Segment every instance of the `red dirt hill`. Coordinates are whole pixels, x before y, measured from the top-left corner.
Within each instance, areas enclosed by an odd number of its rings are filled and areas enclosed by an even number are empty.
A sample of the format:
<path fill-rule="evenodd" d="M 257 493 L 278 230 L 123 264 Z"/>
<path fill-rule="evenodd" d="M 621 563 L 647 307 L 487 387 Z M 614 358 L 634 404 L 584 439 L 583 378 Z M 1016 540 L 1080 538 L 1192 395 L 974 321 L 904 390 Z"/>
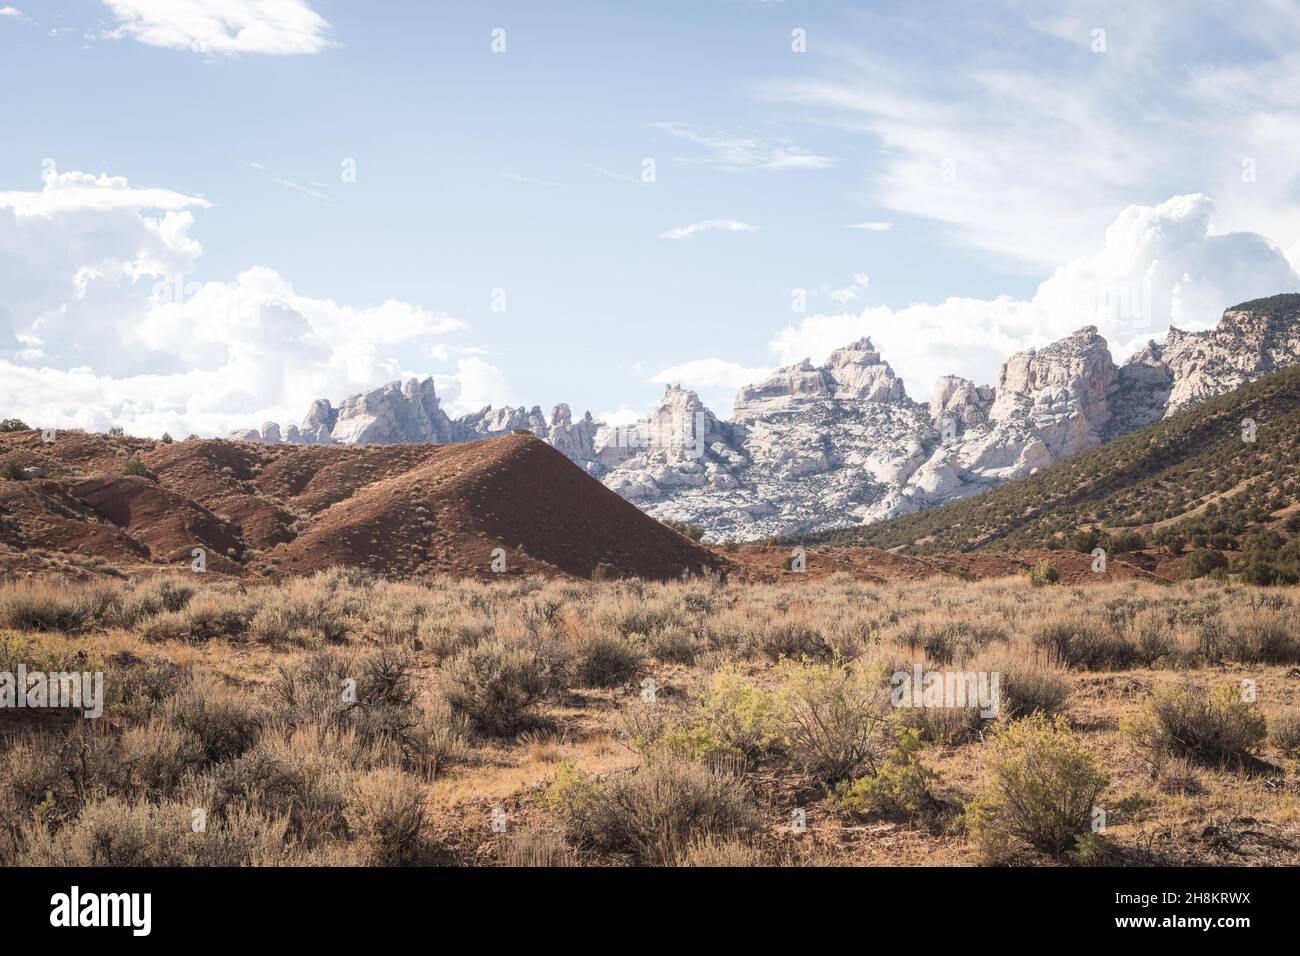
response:
<path fill-rule="evenodd" d="M 162 566 L 188 568 L 193 547 L 206 547 L 210 572 L 307 574 L 333 565 L 360 566 L 397 577 L 447 574 L 490 577 L 493 549 L 502 548 L 508 576 L 532 573 L 589 578 L 599 566 L 611 575 L 664 579 L 724 566 L 723 559 L 637 510 L 539 439 L 521 434 L 456 445 L 340 446 L 265 446 L 216 440 L 196 440 L 166 444 L 147 440 L 63 431 L 47 445 L 36 431 L 0 434 L 0 458 L 45 471 L 43 477 L 0 481 L 0 571 L 25 572 L 109 565 L 122 571 Z M 145 465 L 152 478 L 123 474 L 130 457 Z"/>

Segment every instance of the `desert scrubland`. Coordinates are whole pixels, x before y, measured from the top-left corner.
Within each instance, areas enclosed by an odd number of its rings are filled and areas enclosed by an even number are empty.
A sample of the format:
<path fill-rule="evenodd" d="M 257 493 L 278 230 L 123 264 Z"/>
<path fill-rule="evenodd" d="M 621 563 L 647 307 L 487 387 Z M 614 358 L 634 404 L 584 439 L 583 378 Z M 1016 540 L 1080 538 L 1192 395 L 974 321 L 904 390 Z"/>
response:
<path fill-rule="evenodd" d="M 1300 862 L 1300 602 L 1293 591 L 1212 580 L 1034 585 L 1026 575 L 971 582 L 948 576 L 878 584 L 837 573 L 802 585 L 726 582 L 714 574 L 668 583 L 542 579 L 391 581 L 360 569 L 336 569 L 277 583 L 191 574 L 88 580 L 41 577 L 0 585 L 0 674 L 103 674 L 98 717 L 91 706 L 9 706 L 0 711 L 0 864 L 115 865 L 1043 865 L 1272 864 Z"/>

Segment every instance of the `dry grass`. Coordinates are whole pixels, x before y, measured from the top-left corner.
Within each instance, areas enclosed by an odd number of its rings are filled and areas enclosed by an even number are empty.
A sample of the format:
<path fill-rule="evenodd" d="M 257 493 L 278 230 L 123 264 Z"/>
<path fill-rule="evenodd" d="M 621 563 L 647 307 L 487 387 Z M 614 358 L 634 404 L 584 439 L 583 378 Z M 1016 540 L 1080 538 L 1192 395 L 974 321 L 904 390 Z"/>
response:
<path fill-rule="evenodd" d="M 1022 580 L 874 585 L 839 575 L 811 588 L 688 582 L 394 582 L 340 569 L 271 587 L 191 577 L 81 583 L 50 580 L 0 585 L 0 669 L 102 670 L 108 706 L 100 721 L 64 711 L 0 709 L 0 864 L 336 865 L 454 863 L 535 866 L 621 863 L 695 865 L 975 863 L 987 852 L 963 831 L 961 808 L 997 789 L 997 766 L 1024 767 L 1020 756 L 989 749 L 1032 714 L 1057 719 L 1068 729 L 1072 759 L 1086 753 L 1111 782 L 1095 799 L 1109 823 L 1088 845 L 1088 862 L 1300 863 L 1300 720 L 1300 602 L 1293 592 L 1213 583 L 1032 587 Z M 996 718 L 959 707 L 892 708 L 889 675 L 913 668 L 998 673 L 1003 697 Z M 934 779 L 925 811 L 845 809 L 835 787 L 850 782 L 865 793 L 892 793 L 908 727 L 926 744 L 912 755 Z M 1005 849 L 1009 862 L 1033 863 L 1065 850 L 1081 816 L 1073 804 L 1066 823 L 1042 837 L 1026 824 Z M 586 801 L 572 807 L 548 798 L 558 779 Z M 510 827 L 504 837 L 489 826 L 493 808 L 509 805 Z M 1014 785 L 998 793 L 999 805 L 1024 816 Z M 1245 682 L 1254 690 L 1252 701 L 1213 697 Z M 816 823 L 800 836 L 789 829 L 795 809 Z"/>

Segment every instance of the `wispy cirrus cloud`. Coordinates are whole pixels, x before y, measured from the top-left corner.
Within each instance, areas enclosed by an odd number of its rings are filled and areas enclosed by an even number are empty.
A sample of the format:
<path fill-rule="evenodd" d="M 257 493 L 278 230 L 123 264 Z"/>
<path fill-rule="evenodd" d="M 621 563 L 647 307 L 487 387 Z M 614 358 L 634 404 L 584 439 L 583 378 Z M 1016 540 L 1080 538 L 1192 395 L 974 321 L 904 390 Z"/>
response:
<path fill-rule="evenodd" d="M 556 188 L 564 189 L 568 188 L 567 184 L 563 183 L 511 172 L 504 172 L 503 177 L 511 181 L 522 184 L 539 185 Z"/>
<path fill-rule="evenodd" d="M 247 162 L 246 166 L 266 174 L 269 181 L 276 184 L 300 193 L 307 202 L 321 201 L 332 203 L 334 199 L 319 190 L 325 188 L 324 184 L 313 182 L 307 185 L 288 179 L 272 175 L 269 169 L 263 164 L 256 162 Z"/>
<path fill-rule="evenodd" d="M 1300 72 L 1300 10 L 1289 4 L 1269 2 L 1248 8 L 1206 3 L 1179 8 L 1114 0 L 1064 0 L 1048 14 L 1018 0 L 991 0 L 933 25 L 881 13 L 882 30 L 865 32 L 801 76 L 776 79 L 766 90 L 776 99 L 809 110 L 809 117 L 875 144 L 878 158 L 865 170 L 868 195 L 879 207 L 945 224 L 955 241 L 998 255 L 1015 268 L 1047 266 L 1083 255 L 1097 233 L 1128 203 L 1197 190 L 1216 197 L 1216 228 L 1258 230 L 1286 248 L 1300 236 L 1300 172 L 1281 158 L 1300 133 L 1296 77 Z M 872 36 L 896 36 L 909 29 L 909 43 L 876 44 Z"/>
<path fill-rule="evenodd" d="M 878 232 L 883 232 L 892 230 L 893 226 L 893 222 L 864 222 L 855 224 L 847 224 L 843 228 L 858 230 Z"/>
<path fill-rule="evenodd" d="M 584 161 L 579 161 L 578 165 L 588 170 L 610 179 L 638 186 L 648 184 L 646 180 L 592 163 Z"/>
<path fill-rule="evenodd" d="M 834 301 L 843 304 L 858 299 L 860 294 L 869 287 L 870 281 L 869 276 L 865 273 L 855 273 L 852 277 L 852 282 L 847 286 L 840 288 L 825 290 L 827 296 Z"/>
<path fill-rule="evenodd" d="M 671 229 L 661 234 L 658 238 L 673 240 L 684 240 L 703 232 L 711 231 L 756 232 L 759 227 L 732 219 L 722 218 L 702 221 Z"/>
<path fill-rule="evenodd" d="M 740 136 L 721 133 L 707 134 L 699 132 L 687 124 L 676 122 L 657 122 L 652 126 L 703 148 L 704 155 L 697 157 L 678 157 L 679 162 L 700 164 L 727 171 L 756 170 L 815 170 L 828 168 L 836 162 L 836 158 L 816 154 L 795 145 L 788 140 L 771 141 L 757 137 Z"/>
<path fill-rule="evenodd" d="M 120 24 L 108 34 L 111 38 L 130 37 L 148 45 L 196 52 L 214 56 L 233 56 L 247 53 L 281 55 L 318 53 L 332 45 L 330 24 L 303 0 L 122 0 L 103 0 Z"/>

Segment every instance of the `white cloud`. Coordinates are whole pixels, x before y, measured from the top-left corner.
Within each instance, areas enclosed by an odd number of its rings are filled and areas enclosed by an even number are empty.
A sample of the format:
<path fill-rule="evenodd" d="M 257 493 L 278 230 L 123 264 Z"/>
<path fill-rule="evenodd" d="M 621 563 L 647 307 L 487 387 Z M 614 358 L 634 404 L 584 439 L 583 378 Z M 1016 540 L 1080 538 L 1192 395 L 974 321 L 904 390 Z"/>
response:
<path fill-rule="evenodd" d="M 646 418 L 646 411 L 633 409 L 621 404 L 616 410 L 601 412 L 594 415 L 595 420 L 603 423 L 608 427 L 613 428 L 632 425 Z"/>
<path fill-rule="evenodd" d="M 0 16 L 18 19 L 25 19 L 25 17 L 21 10 L 11 6 L 6 6 L 4 7 L 0 7 Z"/>
<path fill-rule="evenodd" d="M 488 405 L 499 407 L 513 403 L 513 397 L 502 373 L 498 368 L 477 357 L 471 357 L 457 361 L 457 373 L 450 375 L 436 375 L 435 381 L 444 409 L 453 416 L 477 411 Z"/>
<path fill-rule="evenodd" d="M 854 273 L 852 277 L 852 283 L 845 287 L 834 289 L 823 289 L 826 295 L 833 300 L 842 304 L 857 300 L 861 292 L 869 287 L 870 279 L 866 273 Z"/>
<path fill-rule="evenodd" d="M 769 85 L 773 97 L 813 110 L 812 117 L 868 137 L 880 150 L 870 171 L 867 196 L 881 207 L 947 224 L 953 239 L 1040 268 L 1081 257 L 1116 210 L 1137 197 L 1166 195 L 1189 186 L 1217 197 L 1219 227 L 1254 230 L 1285 246 L 1300 236 L 1300 175 L 1287 160 L 1300 132 L 1300 14 L 1293 5 L 1138 4 L 1123 0 L 1062 0 L 1050 16 L 1027 10 L 1022 0 L 990 0 L 969 11 L 959 11 L 948 29 L 891 49 L 839 50 L 816 72 Z M 1107 27 L 1107 51 L 1092 53 L 1092 29 Z"/>
<path fill-rule="evenodd" d="M 128 36 L 152 46 L 189 50 L 215 56 L 231 56 L 244 53 L 283 54 L 317 53 L 333 44 L 329 37 L 330 25 L 303 0 L 103 0 L 121 24 L 109 36 Z"/>
<path fill-rule="evenodd" d="M 661 234 L 658 238 L 673 240 L 680 240 L 687 239 L 701 232 L 710 231 L 755 232 L 758 227 L 731 219 L 713 219 L 690 224 L 686 226 L 671 229 Z"/>
<path fill-rule="evenodd" d="M 59 173 L 51 168 L 43 177 L 44 188 L 38 193 L 13 191 L 0 193 L 0 208 L 11 208 L 17 216 L 40 216 L 49 217 L 65 212 L 153 209 L 176 210 L 191 207 L 206 207 L 210 205 L 206 200 L 165 189 L 143 189 L 130 187 L 126 179 L 119 177 L 98 176 L 77 172 Z"/>
<path fill-rule="evenodd" d="M 678 161 L 704 164 L 720 170 L 735 171 L 755 169 L 776 171 L 789 170 L 815 170 L 828 168 L 836 162 L 835 158 L 817 155 L 786 140 L 773 142 L 760 138 L 721 134 L 701 134 L 686 124 L 674 122 L 660 122 L 651 125 L 677 137 L 703 147 L 708 155 L 701 158 L 682 159 Z"/>
<path fill-rule="evenodd" d="M 331 202 L 330 197 L 322 193 L 317 190 L 290 180 L 272 177 L 271 181 L 296 191 L 303 195 L 304 199 L 308 201 L 320 201 Z"/>
<path fill-rule="evenodd" d="M 202 248 L 189 234 L 195 209 L 209 205 L 203 200 L 167 190 L 134 188 L 122 179 L 71 173 L 48 175 L 41 193 L 0 193 L 0 409 L 34 423 L 102 430 L 115 423 L 136 434 L 183 433 L 218 434 L 267 420 L 297 422 L 315 397 L 338 398 L 407 375 L 428 374 L 427 366 L 446 354 L 441 337 L 465 327 L 461 320 L 394 300 L 358 307 L 302 294 L 273 269 L 254 266 L 228 282 L 192 280 Z M 499 374 L 480 359 L 465 358 L 450 379 L 458 394 L 473 403 L 500 388 Z"/>
<path fill-rule="evenodd" d="M 858 230 L 881 232 L 888 231 L 893 228 L 893 223 L 889 222 L 865 222 L 861 223 L 844 225 L 844 228 Z"/>
<path fill-rule="evenodd" d="M 657 384 L 680 384 L 693 389 L 716 387 L 736 389 L 766 376 L 770 370 L 763 368 L 747 368 L 736 363 L 714 358 L 692 360 L 664 368 L 647 381 Z"/>
<path fill-rule="evenodd" d="M 873 307 L 856 314 L 814 315 L 782 330 L 769 345 L 782 365 L 808 357 L 820 363 L 829 352 L 863 335 L 870 335 L 885 359 L 906 379 L 911 397 L 926 400 L 937 376 L 956 373 L 992 385 L 1001 362 L 1014 351 L 1045 345 L 1091 324 L 1108 340 L 1113 358 L 1120 363 L 1152 337 L 1161 341 L 1171 324 L 1188 331 L 1213 328 L 1227 306 L 1253 298 L 1300 290 L 1300 276 L 1281 251 L 1255 233 L 1217 233 L 1211 226 L 1213 203 L 1203 195 L 1177 196 L 1155 207 L 1131 206 L 1123 210 L 1106 232 L 1101 251 L 1058 268 L 1039 287 L 1031 300 L 1002 297 L 992 300 L 950 298 L 938 304 L 917 304 L 899 309 Z"/>

